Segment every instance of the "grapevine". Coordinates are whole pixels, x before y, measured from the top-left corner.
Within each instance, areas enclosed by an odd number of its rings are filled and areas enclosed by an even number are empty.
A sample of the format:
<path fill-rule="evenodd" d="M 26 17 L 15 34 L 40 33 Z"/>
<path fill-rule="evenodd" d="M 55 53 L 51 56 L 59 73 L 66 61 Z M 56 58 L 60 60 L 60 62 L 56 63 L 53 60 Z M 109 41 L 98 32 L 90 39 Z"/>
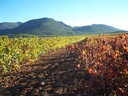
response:
<path fill-rule="evenodd" d="M 30 38 L 12 38 L 4 37 L 0 37 L 0 73 L 3 73 L 18 69 L 19 67 L 20 69 L 20 64 L 24 62 L 33 62 L 39 58 L 37 57 L 41 54 L 44 54 L 52 50 L 56 50 L 57 49 L 62 48 L 73 43 L 80 41 L 86 37 L 83 36 L 67 36 L 63 37 L 54 37 L 40 38 L 36 37 Z"/>
<path fill-rule="evenodd" d="M 100 95 L 104 96 L 104 95 L 108 96 L 113 94 L 114 95 L 120 96 L 124 96 L 128 95 L 128 36 L 125 34 L 120 35 L 116 37 L 107 37 L 103 34 L 102 34 L 97 38 L 92 38 L 94 39 L 89 38 L 84 42 L 78 45 L 75 45 L 75 48 L 72 50 L 75 50 L 76 55 L 80 62 L 79 66 L 82 66 L 83 69 L 88 71 L 88 73 L 90 76 L 89 80 L 88 81 L 86 77 L 85 80 L 80 81 L 76 80 L 75 79 L 74 83 L 77 84 L 79 83 L 79 85 L 75 86 L 81 93 L 87 94 L 88 93 L 88 89 L 93 95 Z M 80 89 L 80 87 L 82 91 L 79 90 Z M 82 88 L 79 86 L 82 86 Z M 81 82 L 82 82 L 84 83 L 80 83 Z M 86 85 L 84 86 L 83 85 Z"/>

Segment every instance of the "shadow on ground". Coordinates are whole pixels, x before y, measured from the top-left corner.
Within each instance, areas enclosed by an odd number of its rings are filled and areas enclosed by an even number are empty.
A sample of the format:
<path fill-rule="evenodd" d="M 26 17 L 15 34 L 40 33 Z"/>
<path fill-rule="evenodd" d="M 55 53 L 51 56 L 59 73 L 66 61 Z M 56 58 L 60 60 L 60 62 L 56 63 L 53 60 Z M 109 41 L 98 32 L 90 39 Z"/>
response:
<path fill-rule="evenodd" d="M 83 70 L 79 69 L 76 67 L 79 62 L 76 58 L 75 55 L 75 53 L 67 51 L 66 49 L 61 49 L 54 52 L 52 52 L 44 56 L 43 56 L 33 64 L 23 64 L 21 67 L 21 69 L 15 72 L 10 73 L 3 75 L 4 76 L 0 79 L 1 87 L 0 96 L 41 96 L 71 96 L 72 95 L 76 96 L 75 93 L 76 95 L 73 85 L 74 85 L 73 81 L 76 79 L 78 79 L 87 78 L 85 74 L 87 73 Z"/>

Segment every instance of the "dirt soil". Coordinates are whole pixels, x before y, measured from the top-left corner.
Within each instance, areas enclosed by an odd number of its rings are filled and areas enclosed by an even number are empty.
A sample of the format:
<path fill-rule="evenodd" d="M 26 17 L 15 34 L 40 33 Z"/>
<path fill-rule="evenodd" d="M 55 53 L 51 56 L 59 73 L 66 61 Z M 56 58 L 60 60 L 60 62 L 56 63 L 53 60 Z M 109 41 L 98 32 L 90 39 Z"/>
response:
<path fill-rule="evenodd" d="M 87 73 L 83 70 L 77 67 L 77 66 L 79 62 L 76 57 L 75 52 L 67 50 L 66 48 L 63 48 L 53 52 L 49 52 L 49 53 L 42 56 L 38 60 L 31 64 L 32 63 L 28 63 L 22 64 L 20 69 L 19 70 L 4 74 L 1 78 L 0 76 L 0 96 L 76 96 L 77 93 L 74 87 L 74 80 L 77 79 L 87 78 L 85 74 Z"/>

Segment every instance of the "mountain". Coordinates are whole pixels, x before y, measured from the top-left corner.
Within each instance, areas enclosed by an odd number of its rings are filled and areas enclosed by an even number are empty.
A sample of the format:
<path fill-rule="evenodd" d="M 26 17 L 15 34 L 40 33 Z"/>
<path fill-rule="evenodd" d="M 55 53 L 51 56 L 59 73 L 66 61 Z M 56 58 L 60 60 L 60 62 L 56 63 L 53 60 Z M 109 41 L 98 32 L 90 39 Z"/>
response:
<path fill-rule="evenodd" d="M 0 23 L 0 35 L 8 35 L 10 31 L 22 24 L 22 22 L 2 22 L 4 23 Z"/>
<path fill-rule="evenodd" d="M 77 32 L 78 31 L 79 31 L 83 33 L 109 33 L 117 31 L 123 31 L 123 30 L 110 26 L 103 24 L 93 24 L 88 26 L 84 26 L 78 27 L 78 26 L 73 28 L 73 30 Z"/>
<path fill-rule="evenodd" d="M 20 25 L 21 24 L 23 23 L 19 22 L 15 22 L 17 23 L 9 22 L 2 22 L 4 23 L 0 23 L 0 30 L 9 29 L 13 29 Z"/>
<path fill-rule="evenodd" d="M 7 35 L 12 34 L 16 35 L 23 34 L 31 35 L 42 36 L 49 36 L 53 35 L 51 36 L 67 35 L 73 35 L 88 34 L 105 33 L 109 33 L 117 31 L 123 31 L 119 29 L 114 27 L 102 24 L 95 24 L 88 26 L 82 26 L 72 27 L 62 22 L 54 20 L 55 19 L 49 18 L 39 18 L 41 19 L 36 19 L 30 20 L 26 22 L 22 23 L 21 22 L 13 23 L 0 23 L 0 35 Z"/>
<path fill-rule="evenodd" d="M 24 23 L 23 23 L 17 27 L 11 30 L 9 30 L 9 34 L 26 34 L 39 35 L 37 36 L 44 35 L 66 35 L 73 34 L 74 32 L 72 29 L 72 27 L 63 23 L 64 22 L 55 21 L 54 19 L 48 18 L 42 18 L 40 19 L 35 19 L 28 21 Z"/>

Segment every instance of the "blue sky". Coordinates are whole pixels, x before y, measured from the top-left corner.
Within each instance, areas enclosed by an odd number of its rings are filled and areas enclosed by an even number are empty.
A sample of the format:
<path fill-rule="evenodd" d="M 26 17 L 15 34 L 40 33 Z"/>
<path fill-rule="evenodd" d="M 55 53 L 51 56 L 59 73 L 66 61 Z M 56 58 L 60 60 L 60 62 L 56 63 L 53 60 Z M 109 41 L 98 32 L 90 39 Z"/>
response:
<path fill-rule="evenodd" d="M 105 24 L 109 25 L 122 29 L 128 30 L 128 0 L 0 0 L 0 23 L 5 22 L 19 22 L 17 21 L 25 22 L 31 19 L 34 19 L 46 17 L 52 18 L 58 21 L 61 21 L 69 25 L 74 26 L 80 26 L 94 24 Z"/>

